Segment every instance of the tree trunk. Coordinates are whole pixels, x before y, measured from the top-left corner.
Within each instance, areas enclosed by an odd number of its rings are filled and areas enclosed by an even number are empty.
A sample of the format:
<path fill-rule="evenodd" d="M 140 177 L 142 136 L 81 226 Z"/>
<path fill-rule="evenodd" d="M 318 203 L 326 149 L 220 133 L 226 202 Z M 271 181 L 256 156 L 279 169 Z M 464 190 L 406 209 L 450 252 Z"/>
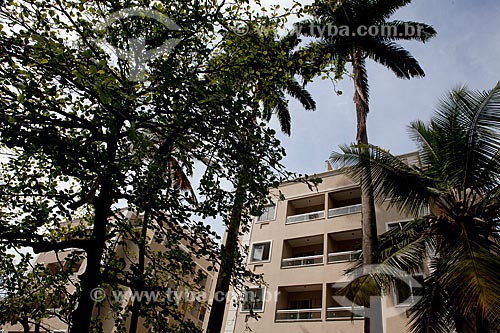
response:
<path fill-rule="evenodd" d="M 20 322 L 23 328 L 24 333 L 30 333 L 30 328 L 29 321 L 27 317 L 26 317 L 22 319 L 21 320 Z"/>
<path fill-rule="evenodd" d="M 107 225 L 110 208 L 112 203 L 110 190 L 111 184 L 110 179 L 103 181 L 101 188 L 101 193 L 95 205 L 95 215 L 94 226 L 92 236 L 93 240 L 92 245 L 87 250 L 87 264 L 85 272 L 81 277 L 81 293 L 79 299 L 78 305 L 72 315 L 72 323 L 70 333 L 89 333 L 94 305 L 94 299 L 91 297 L 99 295 L 92 292 L 98 288 L 102 280 L 101 273 L 101 262 L 104 250 Z"/>
<path fill-rule="evenodd" d="M 150 212 L 148 207 L 145 210 L 143 223 L 141 231 L 141 238 L 138 244 L 139 249 L 138 256 L 138 267 L 137 272 L 139 275 L 141 283 L 143 281 L 143 277 L 145 265 L 146 248 L 146 244 L 148 225 L 149 218 Z M 138 322 L 141 306 L 141 300 L 135 297 L 131 313 L 131 317 L 129 329 L 129 333 L 137 333 Z"/>
<path fill-rule="evenodd" d="M 378 253 L 378 246 L 377 229 L 375 209 L 373 187 L 369 165 L 362 176 L 361 183 L 362 221 L 362 239 L 363 261 L 364 266 L 372 265 L 377 263 Z M 354 87 L 354 102 L 356 107 L 357 125 L 357 131 L 356 140 L 359 145 L 367 145 L 368 141 L 366 125 L 367 116 L 369 111 L 368 98 L 365 93 L 366 88 L 363 80 L 364 68 L 364 60 L 360 51 L 354 53 L 352 58 Z M 360 149 L 360 159 L 369 159 L 368 150 L 365 146 Z M 365 318 L 364 328 L 365 333 L 369 333 L 371 324 L 369 318 Z M 370 307 L 378 307 L 382 304 L 370 304 Z M 374 314 L 378 312 L 371 311 Z"/>
<path fill-rule="evenodd" d="M 226 304 L 227 297 L 234 269 L 235 262 L 239 249 L 239 232 L 244 202 L 246 197 L 244 171 L 240 171 L 235 196 L 235 200 L 233 205 L 227 230 L 227 236 L 225 244 L 221 248 L 221 264 L 218 276 L 207 329 L 207 333 L 220 333 L 221 331 Z"/>
<path fill-rule="evenodd" d="M 93 231 L 92 232 L 91 245 L 86 249 L 87 259 L 87 264 L 85 272 L 80 277 L 81 294 L 79 296 L 77 308 L 72 312 L 71 323 L 68 333 L 89 333 L 90 329 L 95 301 L 94 296 L 102 296 L 94 292 L 98 289 L 102 281 L 101 268 L 101 261 L 103 257 L 106 241 L 108 218 L 111 214 L 111 208 L 113 204 L 113 178 L 114 172 L 113 165 L 117 149 L 117 142 L 110 141 L 108 144 L 107 152 L 109 157 L 107 170 L 99 177 L 100 181 L 100 189 L 98 197 L 93 202 L 95 211 Z"/>

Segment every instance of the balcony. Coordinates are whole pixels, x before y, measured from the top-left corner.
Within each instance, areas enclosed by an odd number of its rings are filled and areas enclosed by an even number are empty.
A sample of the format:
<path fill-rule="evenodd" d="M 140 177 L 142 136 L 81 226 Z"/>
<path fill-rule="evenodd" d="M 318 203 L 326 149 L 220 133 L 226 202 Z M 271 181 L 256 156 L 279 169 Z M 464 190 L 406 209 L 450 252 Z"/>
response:
<path fill-rule="evenodd" d="M 287 268 L 303 266 L 320 265 L 324 264 L 323 263 L 323 255 L 318 255 L 314 256 L 308 256 L 304 257 L 292 258 L 283 259 L 282 262 L 282 268 Z"/>
<path fill-rule="evenodd" d="M 343 283 L 333 283 L 326 286 L 327 297 L 326 320 L 348 320 L 363 319 L 364 313 L 364 307 L 362 306 L 354 305 L 350 300 L 345 297 L 339 295 L 339 290 L 347 284 Z"/>
<path fill-rule="evenodd" d="M 326 320 L 342 320 L 359 319 L 363 319 L 364 307 L 360 306 L 356 306 L 342 307 L 330 307 L 326 309 Z"/>
<path fill-rule="evenodd" d="M 361 204 L 357 204 L 353 205 L 341 207 L 329 209 L 328 213 L 328 217 L 331 218 L 340 216 L 353 214 L 360 213 L 361 211 Z"/>
<path fill-rule="evenodd" d="M 286 224 L 291 224 L 305 222 L 318 219 L 321 219 L 325 217 L 325 213 L 324 210 L 315 212 L 296 215 L 288 216 L 286 220 Z"/>
<path fill-rule="evenodd" d="M 352 189 L 332 192 L 328 194 L 328 217 L 332 218 L 345 215 L 356 214 L 361 212 L 361 192 L 359 188 L 354 188 Z"/>
<path fill-rule="evenodd" d="M 302 309 L 280 310 L 276 310 L 276 322 L 297 321 L 320 320 L 321 320 L 321 315 L 322 309 L 318 308 L 316 309 Z"/>
<path fill-rule="evenodd" d="M 328 263 L 330 264 L 334 263 L 349 262 L 355 261 L 361 258 L 362 252 L 361 250 L 355 250 L 353 251 L 349 251 L 330 253 L 328 255 Z"/>
<path fill-rule="evenodd" d="M 312 220 L 323 219 L 325 218 L 325 195 L 316 195 L 309 197 L 293 200 L 288 201 L 287 208 L 287 213 L 286 224 L 291 224 L 303 222 L 307 222 Z"/>
<path fill-rule="evenodd" d="M 333 233 L 328 234 L 327 238 L 328 242 L 327 247 L 328 250 L 327 261 L 328 264 L 333 264 L 346 262 L 350 262 L 358 260 L 362 254 L 362 250 L 359 250 L 361 246 L 361 239 L 362 235 L 361 233 L 361 229 L 355 229 L 355 230 Z"/>
<path fill-rule="evenodd" d="M 316 236 L 311 236 L 292 239 L 285 240 L 283 244 L 282 261 L 281 268 L 288 268 L 321 265 L 324 263 L 324 254 L 323 249 L 324 239 L 323 235 L 314 235 Z"/>
<path fill-rule="evenodd" d="M 275 319 L 276 322 L 311 321 L 322 321 L 322 285 L 317 285 L 288 286 L 286 287 L 278 287 L 278 294 L 277 307 Z"/>

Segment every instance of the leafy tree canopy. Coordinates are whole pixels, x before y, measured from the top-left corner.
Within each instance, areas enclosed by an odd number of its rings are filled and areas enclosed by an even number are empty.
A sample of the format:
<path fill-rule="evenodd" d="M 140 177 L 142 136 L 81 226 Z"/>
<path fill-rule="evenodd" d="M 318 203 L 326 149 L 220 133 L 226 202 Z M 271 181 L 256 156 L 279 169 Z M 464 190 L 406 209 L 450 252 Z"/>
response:
<path fill-rule="evenodd" d="M 90 296 L 92 289 L 100 287 L 110 289 L 126 288 L 164 291 L 169 280 L 181 281 L 185 275 L 194 273 L 191 258 L 179 252 L 178 243 L 184 239 L 194 255 L 209 257 L 215 266 L 218 261 L 218 249 L 213 240 L 217 236 L 203 221 L 207 218 L 222 217 L 226 222 L 234 200 L 233 190 L 221 184 L 236 184 L 239 169 L 243 168 L 253 176 L 246 180 L 245 222 L 266 203 L 269 187 L 277 184 L 285 174 L 280 164 L 284 152 L 271 129 L 258 121 L 248 130 L 247 122 L 270 116 L 262 111 L 256 91 L 249 86 L 235 85 L 237 74 L 249 82 L 259 82 L 261 74 L 250 66 L 240 68 L 238 73 L 227 70 L 230 64 L 220 63 L 214 67 L 214 60 L 223 53 L 221 39 L 233 37 L 232 27 L 243 22 L 253 25 L 272 22 L 279 28 L 283 18 L 277 15 L 259 16 L 243 0 L 230 3 L 215 1 L 106 1 L 52 0 L 48 1 L 2 1 L 0 34 L 0 140 L 3 152 L 0 192 L 1 207 L 0 242 L 8 248 L 26 246 L 36 253 L 74 248 L 88 264 L 76 284 L 77 305 L 68 317 L 71 332 L 100 331 L 102 326 L 98 319 L 92 319 L 94 303 Z M 117 207 L 124 207 L 135 213 L 149 212 L 148 226 L 165 245 L 164 251 L 146 250 L 148 264 L 139 277 L 127 273 L 124 261 L 116 256 L 116 249 L 128 240 L 140 244 L 149 241 L 136 232 L 143 219 L 132 219 Z M 148 326 L 162 332 L 177 329 L 184 332 L 194 329 L 192 324 L 180 322 L 179 328 L 167 324 L 167 316 L 176 316 L 176 304 L 157 302 L 144 309 Z M 132 8 L 139 8 L 164 15 L 179 28 L 161 23 L 145 14 L 124 16 L 110 22 L 111 15 Z M 182 184 L 193 171 L 196 162 L 204 172 L 198 188 L 199 198 L 195 200 Z M 259 46 L 250 43 L 246 50 L 238 49 L 233 57 L 250 63 Z M 147 57 L 149 51 L 175 41 L 175 47 L 152 58 Z M 123 330 L 125 312 L 117 306 L 111 308 Z M 273 61 L 274 70 L 267 72 L 266 78 L 280 74 L 282 64 Z M 126 58 L 117 50 L 129 50 L 136 58 Z M 144 59 L 149 60 L 146 66 L 138 66 Z"/>

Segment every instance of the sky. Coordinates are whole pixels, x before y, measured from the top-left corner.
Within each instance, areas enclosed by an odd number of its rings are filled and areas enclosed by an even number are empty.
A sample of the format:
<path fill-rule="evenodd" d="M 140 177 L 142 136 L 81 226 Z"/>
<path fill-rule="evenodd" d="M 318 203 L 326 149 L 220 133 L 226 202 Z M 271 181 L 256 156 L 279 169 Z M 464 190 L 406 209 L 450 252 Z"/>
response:
<path fill-rule="evenodd" d="M 412 121 L 418 119 L 428 121 L 437 103 L 450 89 L 465 84 L 470 88 L 476 90 L 485 90 L 493 88 L 500 79 L 500 0 L 414 0 L 411 4 L 399 10 L 391 19 L 409 20 L 426 23 L 433 26 L 437 31 L 437 36 L 425 44 L 414 41 L 406 41 L 401 43 L 419 62 L 427 75 L 423 78 L 404 80 L 398 79 L 386 68 L 368 59 L 367 65 L 370 88 L 370 111 L 367 124 L 369 141 L 391 151 L 394 155 L 414 151 L 416 148 L 407 134 L 407 125 Z M 325 161 L 332 151 L 337 151 L 340 144 L 353 142 L 355 138 L 355 111 L 352 97 L 353 93 L 351 78 L 346 78 L 337 84 L 337 88 L 343 91 L 343 96 L 337 96 L 331 81 L 318 79 L 306 86 L 318 104 L 315 112 L 307 112 L 296 101 L 290 100 L 290 109 L 292 116 L 292 132 L 290 138 L 279 133 L 279 138 L 288 153 L 283 163 L 292 172 L 312 174 L 325 170 Z M 271 1 L 267 0 L 262 3 L 278 3 L 286 6 L 290 1 Z M 270 124 L 278 130 L 278 122 L 274 119 Z"/>

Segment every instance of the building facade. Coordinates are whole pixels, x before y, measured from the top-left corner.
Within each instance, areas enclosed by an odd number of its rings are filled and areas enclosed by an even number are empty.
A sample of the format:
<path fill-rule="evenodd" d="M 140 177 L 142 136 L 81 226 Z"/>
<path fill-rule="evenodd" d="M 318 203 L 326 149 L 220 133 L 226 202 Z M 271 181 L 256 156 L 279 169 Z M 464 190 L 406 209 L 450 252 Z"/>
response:
<path fill-rule="evenodd" d="M 359 185 L 340 170 L 332 170 L 327 163 L 327 171 L 316 175 L 324 180 L 312 192 L 305 183 L 291 182 L 282 184 L 279 189 L 286 199 L 280 201 L 276 192 L 276 201 L 265 210 L 264 214 L 256 218 L 250 231 L 242 241 L 249 248 L 247 267 L 256 274 L 263 274 L 265 285 L 249 286 L 244 295 L 234 296 L 232 301 L 228 302 L 223 333 L 263 332 L 312 333 L 350 333 L 363 332 L 363 314 L 365 309 L 339 299 L 335 293 L 353 278 L 343 273 L 361 255 L 361 194 Z M 422 276 L 415 276 L 397 284 L 393 293 L 382 298 L 383 332 L 392 333 L 406 332 L 408 306 L 419 291 L 419 282 L 423 282 Z M 383 204 L 376 206 L 377 224 L 379 234 L 410 219 L 389 207 L 389 198 Z M 419 162 L 415 154 L 400 156 L 405 161 L 412 164 Z"/>

